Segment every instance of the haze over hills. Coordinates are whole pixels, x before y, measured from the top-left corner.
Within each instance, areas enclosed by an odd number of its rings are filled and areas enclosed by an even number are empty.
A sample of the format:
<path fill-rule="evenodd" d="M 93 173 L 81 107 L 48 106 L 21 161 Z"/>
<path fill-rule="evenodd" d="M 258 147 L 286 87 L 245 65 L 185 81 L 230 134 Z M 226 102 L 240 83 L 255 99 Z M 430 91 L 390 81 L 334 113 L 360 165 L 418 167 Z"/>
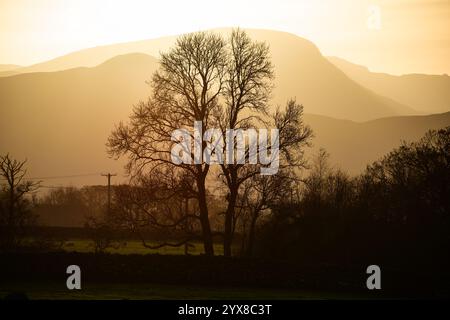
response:
<path fill-rule="evenodd" d="M 21 68 L 21 66 L 12 64 L 0 64 L 0 72 L 8 72 L 15 69 Z"/>
<path fill-rule="evenodd" d="M 351 120 L 362 121 L 389 116 L 414 114 L 418 113 L 412 108 L 377 94 L 363 87 L 348 77 L 340 70 L 323 57 L 318 48 L 312 42 L 288 33 L 275 31 L 250 29 L 246 30 L 253 39 L 266 42 L 270 45 L 271 53 L 276 75 L 273 104 L 283 104 L 292 97 L 296 97 L 298 102 L 303 104 L 307 112 Z M 22 73 L 31 72 L 49 72 L 83 66 L 91 67 L 117 55 L 136 52 L 146 53 L 157 57 L 161 51 L 166 51 L 174 43 L 176 36 L 97 47 L 78 51 L 52 60 L 13 71 Z M 229 36 L 231 28 L 213 30 Z"/>
<path fill-rule="evenodd" d="M 439 114 L 415 116 L 404 116 L 383 118 L 366 122 L 360 123 L 344 120 L 340 120 L 322 116 L 305 114 L 305 122 L 311 126 L 314 132 L 313 149 L 310 153 L 315 152 L 322 147 L 326 149 L 331 155 L 331 163 L 337 167 L 342 169 L 351 174 L 356 174 L 362 171 L 367 165 L 383 156 L 400 145 L 402 141 L 410 142 L 419 140 L 429 129 L 439 129 L 450 125 L 450 112 Z"/>
<path fill-rule="evenodd" d="M 131 54 L 126 56 L 118 56 L 94 68 L 77 68 L 58 72 L 22 74 L 10 77 L 0 78 L 0 139 L 1 153 L 10 152 L 15 158 L 29 158 L 29 175 L 34 177 L 67 175 L 103 171 L 121 172 L 123 163 L 108 159 L 105 149 L 106 140 L 110 132 L 119 121 L 127 119 L 133 104 L 149 95 L 149 89 L 145 81 L 150 78 L 149 70 L 155 70 L 157 63 L 156 59 L 144 54 Z M 89 178 L 75 179 L 71 182 L 86 184 L 103 182 L 103 178 L 94 176 Z M 68 179 L 51 183 L 67 183 Z"/>
<path fill-rule="evenodd" d="M 62 176 L 107 171 L 123 174 L 124 160 L 120 161 L 109 159 L 106 153 L 105 143 L 111 131 L 118 122 L 127 120 L 133 104 L 146 98 L 151 92 L 146 82 L 157 67 L 157 59 L 144 54 L 134 53 L 115 57 L 93 68 L 77 68 L 55 72 L 21 74 L 0 79 L 0 153 L 10 152 L 12 156 L 20 159 L 29 158 L 29 176 L 34 177 Z M 364 168 L 366 164 L 378 158 L 400 143 L 401 139 L 416 140 L 429 129 L 443 127 L 450 124 L 450 113 L 438 115 L 387 118 L 361 123 L 316 115 L 306 115 L 305 120 L 315 131 L 315 137 L 313 141 L 315 148 L 324 147 L 331 153 L 333 162 L 350 172 L 355 173 Z M 104 183 L 104 179 L 98 175 L 86 177 L 44 181 L 48 185 L 70 184 L 79 185 Z M 121 181 L 120 177 L 113 181 Z M 306 112 L 310 112 L 307 105 Z"/>
<path fill-rule="evenodd" d="M 382 73 L 378 73 L 370 72 L 367 67 L 361 66 L 336 57 L 327 57 L 330 61 L 352 79 L 367 88 L 379 94 L 390 98 L 403 104 L 410 106 L 416 110 L 425 113 L 435 113 L 450 111 L 450 78 L 447 74 L 441 75 L 407 74 L 407 75 L 398 76 Z"/>
<path fill-rule="evenodd" d="M 52 72 L 65 70 L 80 67 L 94 67 L 118 55 L 133 53 L 144 53 L 156 57 L 158 57 L 161 51 L 165 51 L 175 43 L 177 36 L 169 36 L 167 37 L 131 42 L 101 46 L 80 50 L 46 61 L 29 66 L 22 67 L 14 71 L 18 73 L 47 72 Z M 0 75 L 1 76 L 7 76 L 10 74 L 4 73 Z"/>
<path fill-rule="evenodd" d="M 12 156 L 20 159 L 29 158 L 29 176 L 40 177 L 73 175 L 106 171 L 123 173 L 124 160 L 116 161 L 108 158 L 105 146 L 108 135 L 118 122 L 127 120 L 133 104 L 150 96 L 150 88 L 146 83 L 158 66 L 158 52 L 167 50 L 174 42 L 176 37 L 162 38 L 87 49 L 36 65 L 3 72 L 21 72 L 16 75 L 0 77 L 0 153 L 10 152 Z M 400 144 L 400 140 L 416 140 L 429 129 L 450 125 L 450 113 L 427 116 L 403 116 L 416 112 L 411 108 L 363 87 L 322 56 L 318 48 L 309 41 L 288 33 L 263 30 L 247 30 L 252 38 L 269 43 L 276 76 L 273 104 L 284 104 L 287 99 L 294 97 L 305 106 L 305 121 L 315 130 L 314 148 L 309 151 L 310 156 L 319 146 L 329 150 L 333 162 L 350 173 L 357 173 L 370 163 Z M 44 184 L 72 184 L 79 185 L 105 183 L 98 174 L 84 177 L 55 179 Z M 359 123 L 353 121 L 365 121 L 383 117 L 382 119 Z M 228 33 L 231 29 L 219 29 L 223 33 Z M 403 117 L 386 117 L 399 115 Z"/>

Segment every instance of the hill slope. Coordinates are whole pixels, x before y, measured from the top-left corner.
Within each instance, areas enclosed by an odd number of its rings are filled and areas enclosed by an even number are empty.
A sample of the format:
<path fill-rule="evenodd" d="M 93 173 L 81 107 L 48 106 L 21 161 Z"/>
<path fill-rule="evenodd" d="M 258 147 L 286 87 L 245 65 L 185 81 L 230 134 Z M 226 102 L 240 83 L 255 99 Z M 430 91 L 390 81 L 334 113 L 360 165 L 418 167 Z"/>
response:
<path fill-rule="evenodd" d="M 20 159 L 29 158 L 29 176 L 42 177 L 90 173 L 100 173 L 101 171 L 122 172 L 123 161 L 118 162 L 108 158 L 105 151 L 105 142 L 115 124 L 128 118 L 132 104 L 149 96 L 149 88 L 145 81 L 157 66 L 157 59 L 143 54 L 130 54 L 116 57 L 94 68 L 77 68 L 58 72 L 22 74 L 0 79 L 0 153 L 10 152 L 12 156 Z M 305 121 L 314 129 L 316 137 L 313 141 L 315 148 L 324 147 L 332 154 L 332 160 L 343 168 L 353 173 L 363 169 L 367 163 L 375 160 L 399 144 L 401 139 L 416 140 L 428 129 L 450 125 L 450 113 L 437 115 L 386 118 L 362 123 L 316 115 L 305 115 Z M 99 174 L 87 177 L 44 180 L 44 185 L 72 184 L 76 185 L 105 183 Z M 120 181 L 119 176 L 115 181 Z"/>
<path fill-rule="evenodd" d="M 9 71 L 20 68 L 22 67 L 18 65 L 8 64 L 0 64 L 0 72 L 4 72 Z"/>
<path fill-rule="evenodd" d="M 379 94 L 390 98 L 403 104 L 408 105 L 418 111 L 425 113 L 436 113 L 450 111 L 450 77 L 447 75 L 437 75 L 409 74 L 400 76 L 396 76 L 382 73 L 374 73 L 369 71 L 366 67 L 354 64 L 342 59 L 334 57 L 327 58 L 348 76 L 363 86 Z"/>
<path fill-rule="evenodd" d="M 276 77 L 273 104 L 284 104 L 289 98 L 296 97 L 298 102 L 303 103 L 307 112 L 339 118 L 361 121 L 389 116 L 414 114 L 416 113 L 412 108 L 377 94 L 369 90 L 352 80 L 325 58 L 314 44 L 309 41 L 289 33 L 274 31 L 249 29 L 248 32 L 252 38 L 261 41 L 265 41 L 270 45 L 272 60 L 275 66 Z M 76 52 L 39 64 L 15 70 L 15 72 L 47 72 L 83 66 L 91 67 L 117 55 L 135 52 L 146 53 L 157 57 L 160 51 L 165 51 L 174 43 L 176 36 L 112 45 L 87 49 Z M 231 29 L 217 29 L 216 31 L 228 36 Z"/>
<path fill-rule="evenodd" d="M 157 60 L 143 53 L 116 57 L 94 68 L 77 68 L 58 72 L 21 74 L 0 79 L 0 153 L 9 152 L 16 158 L 29 158 L 29 172 L 31 176 L 53 176 L 113 170 L 121 171 L 123 165 L 107 158 L 105 147 L 106 139 L 116 123 L 127 118 L 130 112 L 132 104 L 148 95 L 149 89 L 145 81 L 156 67 Z M 74 179 L 74 183 L 95 183 L 104 182 L 101 177 Z M 57 184 L 59 180 L 50 181 Z"/>
<path fill-rule="evenodd" d="M 366 165 L 378 159 L 400 145 L 402 141 L 416 141 L 422 137 L 428 130 L 442 128 L 450 125 L 450 112 L 446 113 L 422 116 L 405 116 L 384 118 L 361 123 L 351 121 L 341 120 L 315 115 L 305 115 L 305 122 L 309 124 L 314 131 L 315 136 L 313 142 L 313 152 L 322 147 L 326 149 L 331 155 L 331 159 L 332 163 L 352 174 L 358 173 L 366 167 Z"/>

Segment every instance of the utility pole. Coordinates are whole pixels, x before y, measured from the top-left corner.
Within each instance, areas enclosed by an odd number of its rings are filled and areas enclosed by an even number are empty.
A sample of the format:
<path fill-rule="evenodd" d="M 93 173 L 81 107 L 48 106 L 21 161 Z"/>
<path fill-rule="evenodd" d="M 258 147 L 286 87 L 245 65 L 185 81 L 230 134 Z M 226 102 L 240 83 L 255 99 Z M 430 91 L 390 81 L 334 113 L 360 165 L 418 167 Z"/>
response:
<path fill-rule="evenodd" d="M 111 205 L 111 177 L 118 175 L 116 174 L 106 173 L 108 174 L 101 174 L 101 176 L 106 176 L 108 179 L 108 214 L 110 213 Z"/>

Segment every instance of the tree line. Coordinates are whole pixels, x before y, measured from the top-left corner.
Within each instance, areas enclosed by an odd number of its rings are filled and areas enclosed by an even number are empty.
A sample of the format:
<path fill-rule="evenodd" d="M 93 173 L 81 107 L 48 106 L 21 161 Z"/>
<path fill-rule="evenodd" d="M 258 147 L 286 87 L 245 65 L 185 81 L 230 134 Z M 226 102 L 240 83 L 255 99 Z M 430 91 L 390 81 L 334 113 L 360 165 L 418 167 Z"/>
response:
<path fill-rule="evenodd" d="M 403 144 L 366 168 L 360 175 L 352 176 L 330 165 L 327 152 L 321 149 L 308 166 L 308 172 L 282 171 L 273 176 L 254 176 L 243 184 L 238 197 L 232 229 L 234 255 L 340 264 L 376 261 L 398 262 L 419 261 L 423 263 L 441 261 L 442 265 L 448 263 L 450 216 L 450 151 L 450 127 L 442 129 L 429 131 L 420 141 Z M 27 234 L 26 227 L 35 225 L 37 215 L 50 212 L 67 217 L 73 216 L 82 221 L 98 252 L 132 238 L 141 240 L 144 246 L 153 249 L 168 245 L 185 246 L 187 254 L 191 241 L 202 241 L 202 227 L 197 217 L 199 210 L 198 200 L 185 191 L 183 185 L 170 174 L 152 175 L 141 175 L 138 182 L 114 186 L 111 207 L 108 211 L 106 187 L 100 186 L 78 188 L 70 187 L 55 189 L 42 197 L 33 197 L 28 194 L 36 189 L 37 185 L 23 180 L 24 163 L 2 156 L 2 176 L 10 179 L 3 179 L 0 197 L 1 249 L 19 246 Z M 226 194 L 216 195 L 207 190 L 207 199 L 212 230 L 217 239 L 222 239 L 224 215 L 227 209 Z"/>
<path fill-rule="evenodd" d="M 327 160 L 328 154 L 324 151 L 320 152 L 309 175 L 303 184 L 297 186 L 296 196 L 293 200 L 287 199 L 272 206 L 271 214 L 267 221 L 261 225 L 257 251 L 259 255 L 275 258 L 299 259 L 304 262 L 345 264 L 368 263 L 375 261 L 379 263 L 426 265 L 432 266 L 435 270 L 449 266 L 450 232 L 450 126 L 439 130 L 430 130 L 420 141 L 403 144 L 369 166 L 360 175 L 352 177 L 337 169 L 330 167 Z"/>

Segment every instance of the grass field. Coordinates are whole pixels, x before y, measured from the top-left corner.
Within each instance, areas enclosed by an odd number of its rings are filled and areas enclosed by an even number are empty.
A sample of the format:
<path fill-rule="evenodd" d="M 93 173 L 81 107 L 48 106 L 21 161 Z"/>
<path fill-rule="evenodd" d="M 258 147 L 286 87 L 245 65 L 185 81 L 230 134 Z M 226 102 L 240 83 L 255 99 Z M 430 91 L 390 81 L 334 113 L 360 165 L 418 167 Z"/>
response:
<path fill-rule="evenodd" d="M 184 246 L 178 247 L 163 247 L 155 250 L 144 247 L 141 241 L 135 240 L 127 240 L 124 246 L 121 246 L 117 248 L 110 248 L 106 249 L 106 253 L 129 254 L 160 254 L 181 255 L 185 254 Z M 83 253 L 94 252 L 94 248 L 91 241 L 86 239 L 70 239 L 63 244 L 63 250 L 69 252 L 79 252 Z M 203 244 L 199 242 L 192 242 L 193 247 L 189 247 L 188 253 L 192 255 L 204 254 Z M 223 254 L 223 248 L 222 244 L 214 244 L 215 255 L 219 255 Z M 156 245 L 159 243 L 155 241 L 147 241 L 148 244 L 152 245 Z"/>
<path fill-rule="evenodd" d="M 68 290 L 63 284 L 49 283 L 16 283 L 2 285 L 0 289 L 0 299 L 11 293 L 25 293 L 29 299 L 82 299 L 94 300 L 98 299 L 115 300 L 130 299 L 134 300 L 147 299 L 178 299 L 182 300 L 189 299 L 268 299 L 352 299 L 363 299 L 370 298 L 370 296 L 354 295 L 344 295 L 340 293 L 274 289 L 254 288 L 237 288 L 229 287 L 217 288 L 197 286 L 186 286 L 151 284 L 116 284 L 112 285 L 102 284 L 87 284 L 83 286 L 81 290 Z"/>
<path fill-rule="evenodd" d="M 286 261 L 271 261 L 238 257 L 228 258 L 222 256 L 210 257 L 204 255 L 190 256 L 176 254 L 133 254 L 129 251 L 122 251 L 123 254 L 100 254 L 56 251 L 54 252 L 20 252 L 0 254 L 0 299 L 14 293 L 24 293 L 28 299 L 196 299 L 360 299 L 423 297 L 448 297 L 448 291 L 445 286 L 446 280 L 441 277 L 426 277 L 422 279 L 413 273 L 406 273 L 401 270 L 385 268 L 383 279 L 385 284 L 383 290 L 365 290 L 366 277 L 365 270 L 362 266 L 352 266 L 316 265 L 312 266 Z M 68 290 L 66 286 L 67 274 L 67 267 L 74 264 L 80 266 L 82 290 Z M 70 250 L 91 250 L 86 240 L 69 245 Z M 412 286 L 410 279 L 417 280 Z"/>

